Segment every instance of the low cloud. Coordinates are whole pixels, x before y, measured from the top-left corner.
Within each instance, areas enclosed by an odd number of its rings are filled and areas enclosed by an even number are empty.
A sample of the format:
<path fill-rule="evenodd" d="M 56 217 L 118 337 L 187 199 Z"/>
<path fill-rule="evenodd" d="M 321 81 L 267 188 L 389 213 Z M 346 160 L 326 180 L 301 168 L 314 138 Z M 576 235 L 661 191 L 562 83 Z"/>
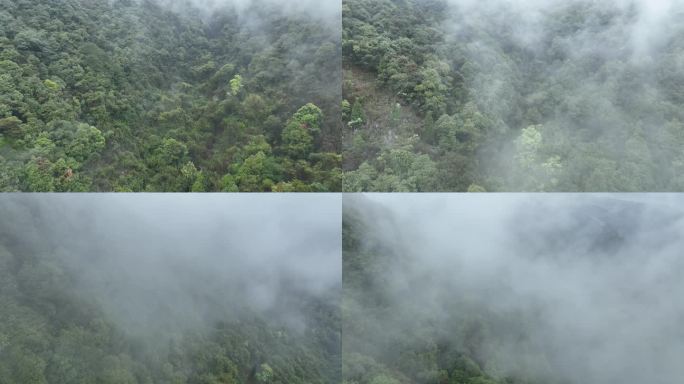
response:
<path fill-rule="evenodd" d="M 483 325 L 479 347 L 469 350 L 491 374 L 527 376 L 537 380 L 567 383 L 674 383 L 684 376 L 684 369 L 679 362 L 684 358 L 684 333 L 681 329 L 684 307 L 677 299 L 684 294 L 684 260 L 681 256 L 684 215 L 682 197 L 659 195 L 368 195 L 365 202 L 346 198 L 345 207 L 358 208 L 380 245 L 373 250 L 382 249 L 394 258 L 374 277 L 383 283 L 392 306 L 384 312 L 382 334 L 422 332 L 431 328 L 446 343 L 459 344 L 457 328 L 476 318 Z M 363 206 L 368 201 L 382 208 L 372 209 Z"/>
<path fill-rule="evenodd" d="M 124 329 L 137 334 L 153 332 L 158 329 L 188 329 L 252 313 L 261 315 L 279 324 L 304 329 L 308 320 L 303 315 L 303 307 L 316 300 L 336 305 L 337 293 L 341 285 L 339 197 L 331 195 L 147 195 L 100 194 L 96 195 L 12 195 L 0 199 L 0 208 L 9 225 L 2 225 L 2 238 L 30 244 L 32 256 L 59 263 L 74 280 L 74 293 L 97 303 Z"/>

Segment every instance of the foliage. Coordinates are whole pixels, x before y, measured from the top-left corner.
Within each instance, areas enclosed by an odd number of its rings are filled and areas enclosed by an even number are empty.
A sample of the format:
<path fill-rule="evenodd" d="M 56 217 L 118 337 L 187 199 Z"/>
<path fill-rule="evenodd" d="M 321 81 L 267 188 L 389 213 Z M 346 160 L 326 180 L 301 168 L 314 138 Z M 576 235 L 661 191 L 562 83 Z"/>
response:
<path fill-rule="evenodd" d="M 293 183 L 306 190 L 341 191 L 341 163 L 317 160 L 339 154 L 339 72 L 329 71 L 340 58 L 339 27 L 267 5 L 263 0 L 255 0 L 239 11 L 230 7 L 217 7 L 209 14 L 185 2 L 134 1 L 126 0 L 71 0 L 52 2 L 33 0 L 0 1 L 0 152 L 3 175 L 0 179 L 1 191 L 178 191 L 207 190 L 269 191 L 280 183 Z M 257 153 L 244 148 L 257 138 L 271 145 L 266 167 L 255 166 Z M 287 122 L 300 121 L 310 125 L 305 133 Z M 66 178 L 57 164 L 65 163 L 70 171 Z M 181 169 L 191 162 L 196 170 Z M 238 181 L 246 174 L 255 180 Z M 321 170 L 301 173 L 300 168 Z"/>
<path fill-rule="evenodd" d="M 684 143 L 684 113 L 681 86 L 684 82 L 684 44 L 684 23 L 679 19 L 667 18 L 661 35 L 654 33 L 646 51 L 632 45 L 637 33 L 641 34 L 639 10 L 617 2 L 574 1 L 557 3 L 476 2 L 464 4 L 445 0 L 344 0 L 343 5 L 343 143 L 345 180 L 349 191 L 383 190 L 376 180 L 413 177 L 410 173 L 397 174 L 393 168 L 383 169 L 381 158 L 400 147 L 418 156 L 427 156 L 437 169 L 424 186 L 398 181 L 390 183 L 413 190 L 466 191 L 475 184 L 489 191 L 681 191 L 681 148 Z M 417 137 L 411 148 L 405 148 L 405 140 Z M 682 10 L 682 4 L 672 3 L 673 12 Z M 532 135 L 531 126 L 540 134 Z"/>

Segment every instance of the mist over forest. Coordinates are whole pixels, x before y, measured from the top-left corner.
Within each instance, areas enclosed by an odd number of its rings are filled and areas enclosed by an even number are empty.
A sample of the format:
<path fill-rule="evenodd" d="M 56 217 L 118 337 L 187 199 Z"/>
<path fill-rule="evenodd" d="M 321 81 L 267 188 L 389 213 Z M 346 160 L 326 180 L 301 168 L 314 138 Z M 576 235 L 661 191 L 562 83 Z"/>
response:
<path fill-rule="evenodd" d="M 684 216 L 682 196 L 662 195 L 391 195 L 348 195 L 344 197 L 343 248 L 343 382 L 359 384 L 441 383 L 457 384 L 493 384 L 676 383 L 684 374 L 680 361 L 684 358 L 683 307 L 678 299 L 684 292 L 684 262 L 681 257 Z"/>
<path fill-rule="evenodd" d="M 0 199 L 0 316 L 0 382 L 33 384 L 50 383 L 100 383 L 104 384 L 171 383 L 206 384 L 231 383 L 331 383 L 340 381 L 340 323 L 339 306 L 341 285 L 340 240 L 340 195 L 251 195 L 238 197 L 225 195 L 102 195 L 6 195 Z"/>
<path fill-rule="evenodd" d="M 677 0 L 542 1 L 476 0 L 344 0 L 343 5 L 343 95 L 345 191 L 684 191 L 682 175 L 684 60 L 684 2 Z"/>
<path fill-rule="evenodd" d="M 73 191 L 195 192 L 210 191 L 341 191 L 340 122 L 340 3 L 335 1 L 225 0 L 202 1 L 180 0 L 0 0 L 0 191 L 68 192 Z"/>

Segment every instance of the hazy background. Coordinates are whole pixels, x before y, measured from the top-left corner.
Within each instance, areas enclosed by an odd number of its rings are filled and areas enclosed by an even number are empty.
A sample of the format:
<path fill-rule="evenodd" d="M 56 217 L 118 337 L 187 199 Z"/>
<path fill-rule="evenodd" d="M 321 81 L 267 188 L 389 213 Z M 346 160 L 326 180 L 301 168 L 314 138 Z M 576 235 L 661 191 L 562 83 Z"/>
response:
<path fill-rule="evenodd" d="M 489 194 L 485 195 L 377 194 L 345 197 L 345 210 L 360 215 L 367 230 L 358 254 L 371 253 L 377 259 L 367 270 L 385 307 L 365 304 L 365 314 L 358 315 L 359 302 L 345 304 L 351 312 L 378 324 L 370 341 L 345 336 L 343 344 L 348 351 L 369 351 L 380 362 L 385 357 L 401 355 L 402 351 L 381 349 L 403 339 L 405 352 L 450 343 L 466 351 L 492 375 L 510 375 L 557 383 L 675 383 L 684 377 L 681 361 L 684 356 L 684 306 L 679 299 L 684 293 L 684 259 L 680 256 L 684 245 L 684 195 L 562 195 Z M 469 326 L 478 340 L 459 340 L 461 330 Z M 364 319 L 356 319 L 354 324 L 363 324 Z M 419 347 L 410 347 L 413 339 Z"/>

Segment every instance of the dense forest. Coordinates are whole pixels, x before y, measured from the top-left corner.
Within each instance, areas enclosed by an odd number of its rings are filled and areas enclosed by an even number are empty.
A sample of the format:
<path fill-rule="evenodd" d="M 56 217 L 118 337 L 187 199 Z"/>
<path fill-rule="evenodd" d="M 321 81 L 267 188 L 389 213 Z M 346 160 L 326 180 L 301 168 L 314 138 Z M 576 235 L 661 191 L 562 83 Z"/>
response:
<path fill-rule="evenodd" d="M 492 198 L 485 194 L 451 195 L 393 195 L 345 196 L 343 230 L 343 382 L 347 384 L 549 384 L 671 383 L 679 381 L 684 372 L 679 362 L 684 354 L 684 339 L 679 325 L 684 317 L 684 307 L 674 299 L 684 292 L 681 278 L 684 265 L 680 255 L 684 225 L 681 197 L 651 196 L 545 196 L 509 195 Z"/>
<path fill-rule="evenodd" d="M 0 191 L 341 191 L 340 116 L 341 90 L 339 4 L 334 18 L 334 1 L 317 2 L 316 11 L 271 0 L 193 2 L 184 0 L 0 0 Z"/>
<path fill-rule="evenodd" d="M 684 145 L 684 8 L 682 1 L 610 0 L 534 1 L 472 0 L 343 0 L 343 115 L 344 191 L 684 191 L 684 158 L 681 149 Z"/>
<path fill-rule="evenodd" d="M 111 197 L 3 197 L 0 201 L 0 310 L 0 383 L 5 384 L 153 384 L 326 384 L 340 382 L 340 338 L 339 293 L 341 281 L 339 251 L 339 220 L 316 216 L 316 210 L 327 212 L 331 204 L 339 206 L 339 199 L 300 202 L 292 204 L 254 199 L 250 209 L 239 208 L 245 200 L 228 203 L 209 199 L 199 202 L 177 196 L 165 201 L 159 198 L 115 198 Z M 307 212 L 308 223 L 289 218 L 295 212 Z M 266 215 L 275 225 L 261 225 Z M 198 213 L 197 218 L 188 219 L 188 212 Z M 272 211 L 280 210 L 288 217 L 280 217 Z"/>

